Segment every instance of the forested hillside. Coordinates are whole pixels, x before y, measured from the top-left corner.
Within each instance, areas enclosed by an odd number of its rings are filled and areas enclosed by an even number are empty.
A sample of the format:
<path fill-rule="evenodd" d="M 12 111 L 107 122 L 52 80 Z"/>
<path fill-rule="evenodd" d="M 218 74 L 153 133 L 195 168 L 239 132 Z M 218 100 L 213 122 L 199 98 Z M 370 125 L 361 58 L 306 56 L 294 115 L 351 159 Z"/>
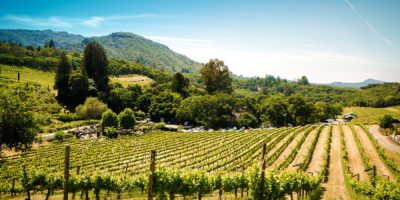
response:
<path fill-rule="evenodd" d="M 185 56 L 173 51 L 164 45 L 150 40 L 132 33 L 125 33 L 121 32 L 99 37 L 85 37 L 80 35 L 70 34 L 66 32 L 62 32 L 47 30 L 42 31 L 38 30 L 10 29 L 0 29 L 0 42 L 10 42 L 23 45 L 24 46 L 32 46 L 33 48 L 42 47 L 51 40 L 53 40 L 55 47 L 67 50 L 75 51 L 81 53 L 86 44 L 92 40 L 95 40 L 105 47 L 107 53 L 110 58 L 127 60 L 139 62 L 147 66 L 172 72 L 185 72 L 183 73 L 197 72 L 201 66 L 201 64 L 192 60 Z"/>

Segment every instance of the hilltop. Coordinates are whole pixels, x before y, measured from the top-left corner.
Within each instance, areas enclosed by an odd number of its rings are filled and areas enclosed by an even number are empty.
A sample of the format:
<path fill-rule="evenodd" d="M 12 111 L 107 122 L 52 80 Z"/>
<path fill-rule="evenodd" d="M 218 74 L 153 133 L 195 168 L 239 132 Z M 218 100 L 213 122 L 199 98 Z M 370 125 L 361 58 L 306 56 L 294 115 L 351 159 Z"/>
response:
<path fill-rule="evenodd" d="M 166 46 L 132 33 L 124 32 L 119 32 L 97 37 L 87 37 L 62 31 L 42 30 L 9 29 L 8 29 L 0 29 L 0 42 L 11 42 L 33 47 L 42 46 L 51 39 L 55 41 L 55 46 L 59 48 L 78 52 L 82 52 L 84 47 L 90 40 L 94 39 L 104 46 L 108 55 L 110 58 L 121 59 L 139 62 L 147 66 L 167 71 L 176 72 L 187 72 L 185 73 L 197 72 L 201 66 L 201 64 L 181 54 L 174 52 Z"/>
<path fill-rule="evenodd" d="M 386 82 L 384 81 L 383 81 L 372 79 L 368 79 L 361 82 L 333 82 L 327 85 L 332 86 L 340 87 L 355 88 L 359 88 L 367 86 L 373 84 L 382 84 Z"/>

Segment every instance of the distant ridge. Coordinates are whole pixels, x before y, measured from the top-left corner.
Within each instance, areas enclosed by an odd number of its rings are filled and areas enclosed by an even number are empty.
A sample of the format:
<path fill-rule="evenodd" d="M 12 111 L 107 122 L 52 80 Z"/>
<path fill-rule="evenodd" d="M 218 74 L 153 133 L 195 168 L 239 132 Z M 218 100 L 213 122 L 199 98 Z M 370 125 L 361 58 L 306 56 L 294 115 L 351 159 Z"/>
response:
<path fill-rule="evenodd" d="M 386 82 L 384 81 L 383 81 L 372 79 L 367 79 L 367 80 L 360 82 L 333 82 L 329 84 L 327 84 L 325 85 L 340 87 L 355 88 L 359 88 L 372 84 L 382 84 Z"/>
<path fill-rule="evenodd" d="M 173 72 L 184 72 L 189 73 L 194 72 L 198 72 L 202 64 L 192 60 L 184 55 L 174 52 L 165 45 L 153 41 L 132 33 L 126 32 L 118 32 L 103 36 L 95 37 L 85 37 L 81 35 L 73 34 L 63 31 L 41 30 L 11 29 L 0 29 L 0 42 L 8 42 L 19 43 L 25 46 L 34 46 L 32 47 L 42 46 L 51 39 L 55 41 L 56 47 L 63 49 L 82 52 L 85 45 L 92 39 L 97 41 L 104 46 L 107 53 L 110 58 L 122 59 L 140 62 L 151 67 Z"/>

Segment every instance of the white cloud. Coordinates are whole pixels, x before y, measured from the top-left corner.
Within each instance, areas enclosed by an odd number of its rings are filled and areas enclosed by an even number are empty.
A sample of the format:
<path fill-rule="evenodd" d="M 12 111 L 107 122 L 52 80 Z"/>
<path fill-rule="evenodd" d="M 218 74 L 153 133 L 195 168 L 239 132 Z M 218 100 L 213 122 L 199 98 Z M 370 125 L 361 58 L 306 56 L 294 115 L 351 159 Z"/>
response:
<path fill-rule="evenodd" d="M 94 27 L 98 27 L 100 23 L 101 22 L 105 20 L 104 18 L 100 17 L 91 17 L 90 19 L 82 21 L 84 22 L 82 23 L 88 26 Z"/>
<path fill-rule="evenodd" d="M 194 43 L 198 43 L 211 42 L 212 40 L 195 39 L 191 38 L 185 38 L 169 37 L 159 36 L 155 36 L 149 35 L 151 36 L 143 36 L 148 39 L 160 42 L 183 42 Z"/>
<path fill-rule="evenodd" d="M 13 22 L 30 26 L 45 27 L 54 27 L 69 28 L 73 26 L 87 26 L 96 28 L 100 26 L 103 22 L 108 21 L 114 21 L 132 19 L 144 19 L 148 18 L 165 19 L 172 17 L 168 15 L 148 14 L 144 14 L 128 15 L 106 16 L 95 16 L 88 18 L 62 18 L 58 17 L 40 18 L 36 18 L 28 16 L 11 15 L 7 15 L 1 18 L 0 20 L 13 21 Z"/>
<path fill-rule="evenodd" d="M 57 17 L 43 18 L 34 18 L 26 16 L 8 15 L 2 18 L 2 20 L 4 20 L 13 21 L 17 23 L 24 24 L 32 26 L 47 27 L 60 27 L 65 28 L 72 27 L 72 24 L 63 19 Z"/>
<path fill-rule="evenodd" d="M 367 25 L 371 32 L 375 34 L 378 38 L 382 39 L 387 45 L 393 45 L 393 43 L 392 41 L 388 39 L 377 31 L 373 25 L 362 16 L 354 6 L 349 0 L 344 0 L 345 2 L 359 18 Z"/>

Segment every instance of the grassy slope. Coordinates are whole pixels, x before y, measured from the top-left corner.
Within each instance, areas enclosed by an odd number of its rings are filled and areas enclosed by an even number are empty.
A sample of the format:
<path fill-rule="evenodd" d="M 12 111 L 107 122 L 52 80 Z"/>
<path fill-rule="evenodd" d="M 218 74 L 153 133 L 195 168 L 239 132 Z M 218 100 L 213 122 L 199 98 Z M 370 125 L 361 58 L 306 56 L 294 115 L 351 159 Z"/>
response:
<path fill-rule="evenodd" d="M 20 72 L 20 81 L 23 82 L 32 82 L 37 83 L 43 86 L 44 87 L 48 88 L 54 93 L 57 91 L 53 90 L 55 75 L 55 73 L 53 72 L 48 72 L 39 70 L 31 69 L 31 68 L 0 64 L 0 66 L 1 72 L 0 77 L 7 78 L 11 80 L 17 80 L 18 72 Z M 153 82 L 153 80 L 145 76 L 141 75 L 130 75 L 128 76 L 133 78 L 133 77 L 137 76 L 142 78 L 143 79 L 148 79 L 145 81 L 126 81 L 119 79 L 115 77 L 111 78 L 112 83 L 113 82 L 117 82 L 121 83 L 124 87 L 126 87 L 130 84 L 135 84 L 144 85 L 149 84 Z"/>
<path fill-rule="evenodd" d="M 397 107 L 378 108 L 362 107 L 346 107 L 343 112 L 344 113 L 354 112 L 358 117 L 352 121 L 353 123 L 372 124 L 378 124 L 379 118 L 383 117 L 386 114 L 392 115 L 394 117 L 398 119 L 400 119 L 400 106 L 395 106 Z"/>

